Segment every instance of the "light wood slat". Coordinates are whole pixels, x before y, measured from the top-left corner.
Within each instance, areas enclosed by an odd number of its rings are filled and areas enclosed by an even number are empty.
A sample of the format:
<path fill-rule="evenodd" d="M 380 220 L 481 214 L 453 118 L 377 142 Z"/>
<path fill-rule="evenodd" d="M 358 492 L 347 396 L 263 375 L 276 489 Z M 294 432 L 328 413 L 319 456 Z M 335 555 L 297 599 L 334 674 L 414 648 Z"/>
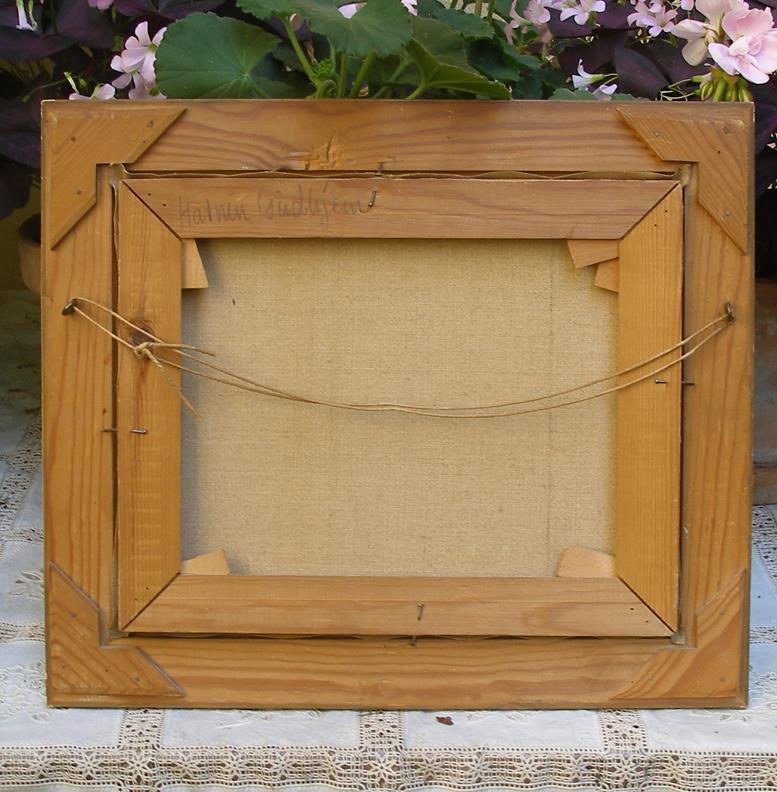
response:
<path fill-rule="evenodd" d="M 600 288 L 615 292 L 619 291 L 619 264 L 618 259 L 610 259 L 597 264 L 594 279 L 594 285 Z"/>
<path fill-rule="evenodd" d="M 689 218 L 690 235 L 687 250 L 685 317 L 686 327 L 697 327 L 722 310 L 723 302 L 732 302 L 736 321 L 685 364 L 685 379 L 696 384 L 684 390 L 683 521 L 686 537 L 683 566 L 683 622 L 693 641 L 696 631 L 696 614 L 719 590 L 740 577 L 748 567 L 752 484 L 753 317 L 753 272 L 751 256 L 741 252 L 716 221 L 701 206 L 695 205 Z M 746 597 L 741 606 L 746 614 Z M 752 194 L 742 199 L 752 202 Z M 743 636 L 746 643 L 746 619 Z"/>
<path fill-rule="evenodd" d="M 109 337 L 94 329 L 76 315 L 62 315 L 62 310 L 72 297 L 84 296 L 105 304 L 112 303 L 112 199 L 110 187 L 102 176 L 97 183 L 96 202 L 79 224 L 54 250 L 47 227 L 43 226 L 41 319 L 42 323 L 42 395 L 44 460 L 43 465 L 43 503 L 45 518 L 46 564 L 53 560 L 97 606 L 111 612 L 113 539 L 113 435 L 105 430 L 113 426 L 112 343 Z M 44 182 L 50 178 L 48 157 L 44 157 Z M 86 266 L 85 262 L 103 264 Z"/>
<path fill-rule="evenodd" d="M 665 180 L 640 182 L 597 180 L 564 181 L 352 178 L 334 179 L 250 178 L 175 179 L 131 180 L 125 183 L 181 238 L 267 237 L 494 238 L 567 239 L 599 237 L 618 240 L 673 188 L 675 182 Z"/>
<path fill-rule="evenodd" d="M 618 258 L 618 241 L 603 239 L 570 239 L 567 243 L 568 250 L 576 268 L 580 268 L 596 264 L 603 261 Z"/>
<path fill-rule="evenodd" d="M 204 554 L 182 561 L 180 570 L 181 574 L 214 575 L 229 575 L 230 571 L 228 561 L 224 550 L 220 549 L 209 553 Z"/>
<path fill-rule="evenodd" d="M 624 125 L 617 114 L 618 103 L 592 106 L 565 102 L 406 101 L 324 101 L 301 100 L 168 102 L 165 107 L 186 107 L 186 124 L 175 126 L 130 167 L 137 171 L 236 171 L 259 170 L 323 171 L 483 171 L 508 170 L 548 172 L 621 171 L 673 172 L 675 166 L 660 159 Z"/>
<path fill-rule="evenodd" d="M 183 240 L 181 244 L 182 256 L 182 266 L 181 289 L 199 289 L 208 287 L 208 280 L 200 254 L 196 240 L 192 239 L 188 240 Z"/>
<path fill-rule="evenodd" d="M 615 578 L 570 579 L 554 578 L 496 579 L 480 578 L 401 578 L 283 577 L 184 575 L 173 581 L 127 628 L 128 632 L 168 632 L 241 634 L 412 635 L 471 635 L 668 636 L 670 630 L 625 586 Z"/>
<path fill-rule="evenodd" d="M 147 638 L 117 640 L 116 645 L 140 645 L 161 667 L 175 669 L 176 679 L 186 692 L 185 700 L 165 702 L 164 706 L 191 706 L 272 708 L 439 709 L 486 709 L 612 707 L 617 693 L 643 664 L 669 642 L 665 639 L 568 639 L 558 638 L 463 640 L 419 638 L 414 646 L 408 639 L 363 638 L 358 640 L 330 639 L 288 640 L 278 639 Z"/>
<path fill-rule="evenodd" d="M 615 577 L 615 556 L 580 546 L 571 546 L 562 552 L 555 573 L 557 577 L 581 578 L 590 577 Z"/>
<path fill-rule="evenodd" d="M 680 409 L 682 369 L 678 366 L 659 374 L 660 384 L 652 377 L 618 393 L 616 492 L 616 572 L 673 630 L 678 624 L 678 609 L 680 506 Z M 618 369 L 623 369 L 677 343 L 682 337 L 683 218 L 682 192 L 678 186 L 620 243 L 620 284 L 618 314 Z M 668 356 L 621 378 L 625 382 L 672 359 Z M 716 316 L 714 311 L 704 321 Z"/>
<path fill-rule="evenodd" d="M 174 386 L 181 380 L 178 371 L 167 368 L 164 374 L 148 359 L 137 357 L 124 347 L 117 351 L 117 492 L 118 611 L 120 627 L 127 623 L 178 573 L 180 564 L 180 401 Z M 171 343 L 180 342 L 181 242 L 123 185 L 118 196 L 118 312 L 138 326 Z M 149 339 L 144 334 L 120 324 L 116 332 L 133 345 Z M 161 357 L 173 353 L 155 352 Z"/>

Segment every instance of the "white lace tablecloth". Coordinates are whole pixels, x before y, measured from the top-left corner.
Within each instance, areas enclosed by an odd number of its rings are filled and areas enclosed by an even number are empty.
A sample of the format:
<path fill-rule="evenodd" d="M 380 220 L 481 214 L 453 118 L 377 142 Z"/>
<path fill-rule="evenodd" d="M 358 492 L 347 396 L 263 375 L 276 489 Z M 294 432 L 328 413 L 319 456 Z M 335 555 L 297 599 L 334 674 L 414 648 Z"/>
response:
<path fill-rule="evenodd" d="M 777 506 L 754 509 L 754 530 L 750 707 L 745 710 L 435 712 L 203 711 L 48 709 L 45 705 L 37 307 L 31 295 L 0 291 L 0 788 L 52 790 L 224 790 L 228 789 L 383 790 L 777 790 Z"/>

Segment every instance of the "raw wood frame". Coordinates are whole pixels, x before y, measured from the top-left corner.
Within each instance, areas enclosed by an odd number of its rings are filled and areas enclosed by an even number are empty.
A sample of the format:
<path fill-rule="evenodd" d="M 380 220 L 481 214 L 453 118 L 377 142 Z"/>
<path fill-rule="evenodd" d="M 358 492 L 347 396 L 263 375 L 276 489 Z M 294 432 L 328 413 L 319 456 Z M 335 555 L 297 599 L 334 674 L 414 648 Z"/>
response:
<path fill-rule="evenodd" d="M 179 574 L 180 402 L 176 392 L 161 377 L 148 375 L 146 362 L 126 354 L 119 356 L 117 384 L 117 462 L 118 626 L 126 632 L 262 634 L 538 635 L 668 636 L 678 623 L 680 378 L 672 375 L 660 388 L 646 381 L 618 394 L 617 533 L 619 579 L 363 578 L 300 578 Z M 127 179 L 118 190 L 118 311 L 166 340 L 179 341 L 182 241 L 192 237 L 344 237 L 569 238 L 624 237 L 620 247 L 618 359 L 622 369 L 680 341 L 682 296 L 682 195 L 677 181 L 576 181 L 331 178 L 195 178 Z M 257 209 L 256 195 L 264 202 L 344 207 L 344 213 L 269 216 Z M 118 330 L 130 343 L 138 343 L 137 332 Z M 595 194 L 597 209 L 579 209 Z"/>
<path fill-rule="evenodd" d="M 44 340 L 49 700 L 57 705 L 202 706 L 443 707 L 732 705 L 743 703 L 749 515 L 749 395 L 751 391 L 750 112 L 747 107 L 577 106 L 555 103 L 172 102 L 168 104 L 77 108 L 49 103 L 45 109 Z M 61 315 L 62 306 L 75 295 L 114 305 L 112 188 L 129 197 L 117 205 L 140 204 L 139 185 L 165 189 L 165 174 L 251 172 L 265 177 L 278 170 L 325 171 L 375 177 L 376 172 L 472 173 L 515 171 L 539 175 L 580 173 L 618 185 L 654 189 L 656 174 L 682 182 L 685 195 L 684 325 L 687 332 L 704 324 L 730 300 L 738 318 L 708 349 L 684 365 L 684 378 L 696 383 L 683 394 L 682 592 L 679 631 L 666 638 L 494 638 L 483 642 L 425 638 L 411 646 L 405 638 L 228 638 L 150 637 L 115 632 L 114 508 L 122 520 L 121 479 L 115 489 L 114 433 L 102 431 L 128 420 L 114 404 L 114 366 L 125 366 L 109 339 Z M 629 229 L 579 237 L 569 245 L 577 263 L 602 262 L 597 277 L 603 286 L 624 275 L 611 254 L 637 256 L 641 246 L 657 254 L 652 222 L 612 246 Z M 160 258 L 190 261 L 191 248 L 143 205 L 118 222 L 120 262 L 123 229 L 132 227 Z M 155 291 L 153 270 L 140 268 L 134 299 L 170 299 L 170 288 Z M 647 581 L 641 595 L 650 598 L 650 569 L 667 571 L 660 554 L 647 565 L 619 569 L 620 574 Z M 215 594 L 215 578 L 195 576 L 176 580 Z M 457 608 L 468 605 L 452 597 L 448 618 L 433 631 L 443 634 Z M 151 377 L 143 409 L 159 409 Z M 643 356 L 662 348 L 659 338 L 645 338 Z M 571 127 L 579 131 L 573 156 L 565 142 Z M 178 573 L 178 556 L 170 552 L 165 573 Z M 152 324 L 159 336 L 174 338 L 175 328 Z M 659 391 L 638 387 L 629 392 L 635 400 Z M 124 167 L 97 171 L 97 164 L 123 161 Z M 234 190 L 234 179 L 224 179 L 219 188 Z M 555 183 L 534 179 L 532 189 Z"/>

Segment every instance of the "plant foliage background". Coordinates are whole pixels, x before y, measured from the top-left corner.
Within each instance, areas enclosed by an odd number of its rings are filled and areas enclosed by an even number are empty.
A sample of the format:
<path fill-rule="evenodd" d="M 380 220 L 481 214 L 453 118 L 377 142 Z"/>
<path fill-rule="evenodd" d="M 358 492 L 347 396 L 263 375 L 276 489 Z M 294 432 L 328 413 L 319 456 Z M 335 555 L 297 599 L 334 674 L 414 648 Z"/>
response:
<path fill-rule="evenodd" d="M 776 210 L 777 154 L 777 0 L 385 0 L 369 0 L 356 4 L 333 0 L 0 0 L 0 218 L 25 203 L 39 168 L 39 101 L 55 97 L 97 101 L 211 97 L 256 98 L 422 98 L 709 101 L 751 101 L 755 102 L 759 247 L 772 252 L 766 266 L 774 267 L 774 246 L 766 247 L 773 222 L 764 222 Z M 575 130 L 569 130 L 571 148 L 575 146 Z"/>

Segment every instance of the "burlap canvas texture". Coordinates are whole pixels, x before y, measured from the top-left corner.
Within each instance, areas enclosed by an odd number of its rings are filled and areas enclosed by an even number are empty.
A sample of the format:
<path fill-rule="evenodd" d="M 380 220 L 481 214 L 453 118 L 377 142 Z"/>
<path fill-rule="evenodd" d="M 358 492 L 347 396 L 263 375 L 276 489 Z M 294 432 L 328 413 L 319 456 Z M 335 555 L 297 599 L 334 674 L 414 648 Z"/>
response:
<path fill-rule="evenodd" d="M 182 534 L 184 558 L 224 547 L 234 572 L 274 575 L 422 575 L 529 576 L 552 575 L 560 552 L 574 543 L 613 552 L 615 396 L 532 415 L 476 420 L 444 419 L 396 413 L 356 413 L 253 395 L 187 376 L 183 387 L 205 420 L 183 417 Z M 210 287 L 183 292 L 183 340 L 216 352 L 218 364 L 276 388 L 336 401 L 401 402 L 440 406 L 509 401 L 558 390 L 615 370 L 617 295 L 593 286 L 593 268 L 574 269 L 563 242 L 496 240 L 219 240 L 200 243 Z"/>

